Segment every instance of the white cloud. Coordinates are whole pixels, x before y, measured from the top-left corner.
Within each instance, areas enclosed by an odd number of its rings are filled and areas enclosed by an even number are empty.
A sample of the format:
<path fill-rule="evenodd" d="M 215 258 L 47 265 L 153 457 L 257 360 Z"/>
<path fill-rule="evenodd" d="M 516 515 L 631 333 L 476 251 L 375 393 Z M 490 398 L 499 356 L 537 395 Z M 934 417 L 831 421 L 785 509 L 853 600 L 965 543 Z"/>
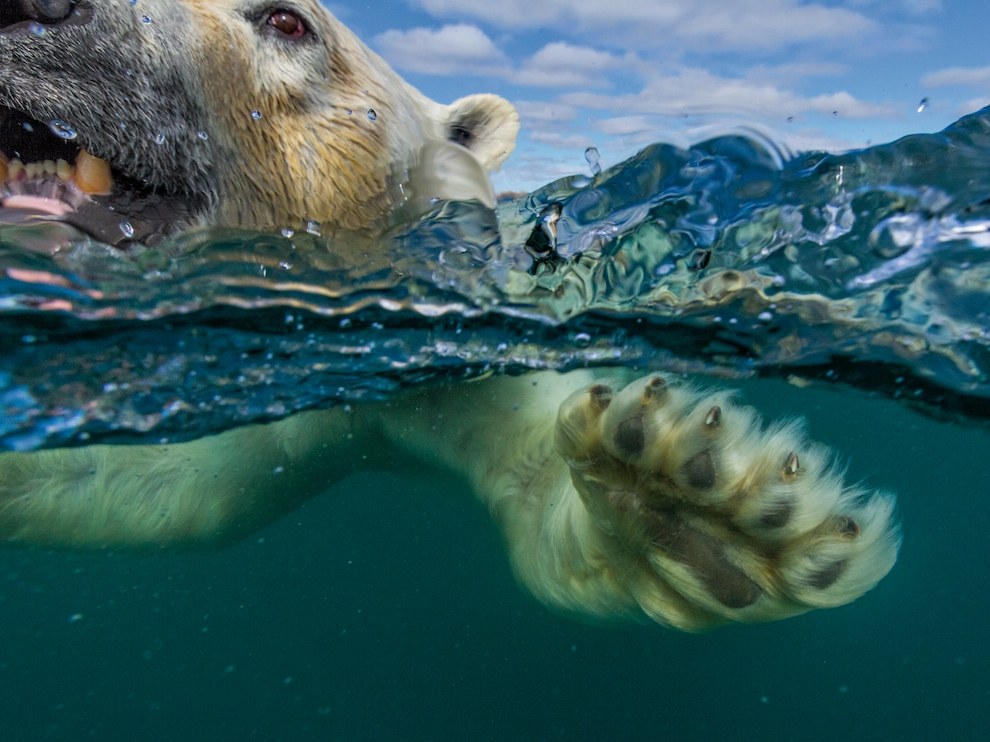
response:
<path fill-rule="evenodd" d="M 504 0 L 417 0 L 417 5 L 438 18 L 472 18 L 503 28 L 550 29 L 557 33 L 572 31 L 597 34 L 599 38 L 612 40 L 623 45 L 653 48 L 659 46 L 692 50 L 704 45 L 720 51 L 745 50 L 762 55 L 797 44 L 825 45 L 854 43 L 865 34 L 882 30 L 876 22 L 857 10 L 796 0 L 736 0 L 730 4 L 722 0 Z M 911 0 L 916 3 L 931 0 Z"/>
<path fill-rule="evenodd" d="M 675 29 L 676 33 L 694 44 L 718 45 L 724 48 L 764 52 L 769 49 L 778 49 L 797 44 L 814 46 L 830 40 L 849 42 L 875 29 L 877 25 L 863 14 L 844 8 L 802 4 L 780 0 L 775 0 L 755 5 L 748 2 L 726 3 L 722 2 L 706 3 L 701 12 L 688 18 Z"/>
<path fill-rule="evenodd" d="M 936 87 L 957 86 L 990 88 L 990 66 L 977 68 L 957 67 L 947 68 L 924 75 L 921 80 L 921 85 L 925 87 Z"/>
<path fill-rule="evenodd" d="M 416 28 L 408 30 L 389 30 L 375 37 L 371 43 L 391 64 L 400 69 L 428 74 L 449 75 L 478 74 L 505 75 L 509 67 L 508 59 L 485 33 L 475 26 L 467 24 L 449 24 L 438 29 Z"/>
<path fill-rule="evenodd" d="M 588 134 L 577 134 L 556 130 L 533 130 L 528 133 L 528 137 L 530 141 L 550 145 L 558 149 L 573 150 L 582 150 L 592 144 L 592 137 Z"/>
<path fill-rule="evenodd" d="M 653 114 L 670 116 L 726 114 L 783 119 L 789 116 L 811 113 L 837 114 L 849 118 L 865 118 L 892 114 L 890 106 L 862 101 L 843 91 L 814 96 L 803 96 L 759 79 L 721 77 L 698 68 L 681 68 L 650 80 L 639 93 L 612 96 L 586 92 L 565 93 L 558 99 L 566 105 L 597 110 L 620 111 L 626 116 L 633 114 Z"/>
<path fill-rule="evenodd" d="M 960 104 L 956 112 L 958 116 L 966 115 L 977 111 L 989 105 L 990 105 L 990 95 L 973 98 Z"/>
<path fill-rule="evenodd" d="M 891 10 L 897 13 L 902 11 L 915 16 L 928 15 L 942 10 L 942 0 L 898 0 L 894 3 L 890 0 L 849 0 L 848 4 L 854 7 L 876 8 L 882 10 Z"/>
<path fill-rule="evenodd" d="M 626 136 L 651 131 L 655 132 L 657 128 L 656 120 L 646 115 L 634 115 L 632 116 L 622 116 L 605 119 L 598 123 L 597 129 L 606 135 L 619 136 Z"/>
<path fill-rule="evenodd" d="M 442 18 L 463 16 L 477 18 L 498 27 L 511 28 L 554 28 L 559 30 L 571 23 L 586 27 L 590 24 L 623 25 L 628 22 L 655 23 L 670 23 L 685 15 L 691 0 L 680 2 L 664 2 L 636 0 L 541 0 L 418 0 L 417 4 L 432 15 Z"/>
<path fill-rule="evenodd" d="M 575 119 L 580 111 L 575 107 L 552 101 L 516 101 L 514 105 L 525 123 L 536 123 L 557 125 Z"/>
<path fill-rule="evenodd" d="M 609 85 L 605 72 L 628 66 L 632 60 L 628 57 L 624 59 L 609 53 L 584 46 L 573 45 L 565 42 L 553 42 L 545 46 L 528 59 L 513 77 L 513 81 L 523 85 L 555 88 L 568 87 L 599 87 Z"/>

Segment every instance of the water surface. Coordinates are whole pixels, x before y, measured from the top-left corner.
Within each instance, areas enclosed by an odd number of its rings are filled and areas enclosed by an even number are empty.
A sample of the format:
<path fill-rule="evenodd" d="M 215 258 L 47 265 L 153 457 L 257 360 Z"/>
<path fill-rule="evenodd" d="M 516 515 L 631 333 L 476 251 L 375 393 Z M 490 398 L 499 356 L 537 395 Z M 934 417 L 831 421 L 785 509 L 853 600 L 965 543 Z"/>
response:
<path fill-rule="evenodd" d="M 227 231 L 194 232 L 154 250 L 108 248 L 58 223 L 0 226 L 0 444 L 9 448 L 183 439 L 320 405 L 387 396 L 409 386 L 533 368 L 620 365 L 698 374 L 739 388 L 768 417 L 803 413 L 814 437 L 845 452 L 850 478 L 897 491 L 905 539 L 897 567 L 877 588 L 853 605 L 772 624 L 690 636 L 651 626 L 591 626 L 548 612 L 515 586 L 494 524 L 458 482 L 439 484 L 416 471 L 372 472 L 346 481 L 237 546 L 217 551 L 149 554 L 0 549 L 0 731 L 5 739 L 794 739 L 975 739 L 988 727 L 990 659 L 983 631 L 988 604 L 988 344 L 990 212 L 990 113 L 984 110 L 941 132 L 842 155 L 783 155 L 757 137 L 722 137 L 685 150 L 659 144 L 596 177 L 578 175 L 502 201 L 496 216 L 471 204 L 446 204 L 388 236 L 378 265 L 340 260 L 333 241 L 317 234 L 264 235 Z"/>

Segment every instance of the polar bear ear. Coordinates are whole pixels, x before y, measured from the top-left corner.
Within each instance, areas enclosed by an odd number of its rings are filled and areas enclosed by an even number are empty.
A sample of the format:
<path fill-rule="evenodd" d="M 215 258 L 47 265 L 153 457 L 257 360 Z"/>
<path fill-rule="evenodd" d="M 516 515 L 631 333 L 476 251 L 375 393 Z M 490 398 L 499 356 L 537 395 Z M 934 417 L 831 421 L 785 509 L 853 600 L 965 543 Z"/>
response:
<path fill-rule="evenodd" d="M 512 105 L 503 98 L 487 93 L 462 97 L 447 107 L 445 124 L 448 139 L 470 150 L 485 169 L 490 171 L 498 168 L 514 149 L 519 127 L 518 114 Z"/>

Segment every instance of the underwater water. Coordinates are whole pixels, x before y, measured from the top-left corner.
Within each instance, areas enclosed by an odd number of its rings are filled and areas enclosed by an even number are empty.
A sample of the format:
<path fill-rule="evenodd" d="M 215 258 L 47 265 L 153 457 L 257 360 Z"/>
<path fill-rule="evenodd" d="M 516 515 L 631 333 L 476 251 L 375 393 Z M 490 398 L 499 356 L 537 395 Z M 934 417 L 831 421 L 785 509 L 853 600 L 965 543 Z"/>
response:
<path fill-rule="evenodd" d="M 386 397 L 408 386 L 538 368 L 622 365 L 696 374 L 739 389 L 768 418 L 804 414 L 813 437 L 843 452 L 851 478 L 896 492 L 905 541 L 893 573 L 854 604 L 775 623 L 687 635 L 649 625 L 590 625 L 547 611 L 515 585 L 495 525 L 466 492 L 410 469 L 354 476 L 236 546 L 214 551 L 146 553 L 0 549 L 0 733 L 3 739 L 775 739 L 980 739 L 990 722 L 990 651 L 983 632 L 987 607 L 990 373 L 990 112 L 983 110 L 943 131 L 842 155 L 781 156 L 769 143 L 745 136 L 721 137 L 685 150 L 659 144 L 594 177 L 575 176 L 500 202 L 497 216 L 470 204 L 440 204 L 428 217 L 397 226 L 378 250 L 380 261 L 346 261 L 319 229 L 269 236 L 217 230 L 192 233 L 152 249 L 112 249 L 58 223 L 0 224 L 0 446 L 17 450 L 88 442 L 177 440 L 336 402 Z"/>

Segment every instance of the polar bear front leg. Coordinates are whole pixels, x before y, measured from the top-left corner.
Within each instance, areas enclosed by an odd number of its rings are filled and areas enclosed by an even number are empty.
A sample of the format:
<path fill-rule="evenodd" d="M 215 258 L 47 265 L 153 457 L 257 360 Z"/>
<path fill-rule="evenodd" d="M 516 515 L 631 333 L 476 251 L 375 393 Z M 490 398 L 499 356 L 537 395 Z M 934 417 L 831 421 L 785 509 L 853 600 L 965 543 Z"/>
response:
<path fill-rule="evenodd" d="M 846 486 L 831 454 L 824 446 L 806 441 L 799 423 L 779 424 L 763 429 L 754 410 L 738 404 L 729 393 L 705 393 L 650 375 L 617 390 L 603 383 L 593 384 L 572 394 L 561 407 L 556 424 L 556 448 L 567 463 L 576 493 L 598 532 L 588 541 L 580 571 L 597 564 L 600 590 L 626 592 L 647 615 L 659 622 L 693 631 L 728 621 L 758 621 L 784 618 L 813 608 L 845 604 L 872 588 L 894 565 L 899 538 L 892 520 L 893 497 Z"/>

